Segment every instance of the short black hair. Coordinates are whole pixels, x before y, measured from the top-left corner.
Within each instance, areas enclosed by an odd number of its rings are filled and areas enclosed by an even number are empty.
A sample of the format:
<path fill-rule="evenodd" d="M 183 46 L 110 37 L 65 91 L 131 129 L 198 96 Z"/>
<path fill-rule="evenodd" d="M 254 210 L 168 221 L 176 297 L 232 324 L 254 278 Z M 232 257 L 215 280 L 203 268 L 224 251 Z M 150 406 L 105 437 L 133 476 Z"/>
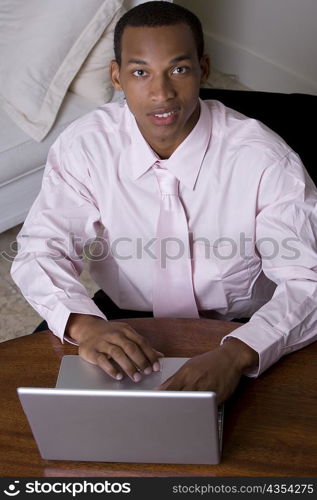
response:
<path fill-rule="evenodd" d="M 187 9 L 181 6 L 165 1 L 150 1 L 139 5 L 129 10 L 120 18 L 115 27 L 114 36 L 114 50 L 116 62 L 121 65 L 122 38 L 125 27 L 133 27 L 153 27 L 170 26 L 178 24 L 185 24 L 189 26 L 193 34 L 197 49 L 199 61 L 204 53 L 204 37 L 201 23 L 197 16 Z"/>

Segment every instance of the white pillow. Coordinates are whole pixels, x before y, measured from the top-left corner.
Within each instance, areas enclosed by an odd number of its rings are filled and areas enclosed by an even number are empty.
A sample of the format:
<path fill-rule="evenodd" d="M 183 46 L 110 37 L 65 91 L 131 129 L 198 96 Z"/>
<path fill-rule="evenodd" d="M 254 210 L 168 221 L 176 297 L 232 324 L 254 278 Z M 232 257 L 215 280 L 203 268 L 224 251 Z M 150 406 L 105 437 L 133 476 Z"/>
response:
<path fill-rule="evenodd" d="M 122 6 L 123 0 L 0 0 L 0 104 L 13 120 L 29 135 L 37 141 L 41 141 L 51 129 L 62 101 L 72 81 L 90 52 Z"/>
<path fill-rule="evenodd" d="M 112 99 L 114 91 L 110 77 L 110 61 L 115 58 L 113 46 L 114 30 L 117 22 L 126 11 L 122 6 L 117 12 L 97 43 L 91 51 L 72 83 L 69 90 L 78 95 L 86 98 L 99 105 L 109 102 Z"/>

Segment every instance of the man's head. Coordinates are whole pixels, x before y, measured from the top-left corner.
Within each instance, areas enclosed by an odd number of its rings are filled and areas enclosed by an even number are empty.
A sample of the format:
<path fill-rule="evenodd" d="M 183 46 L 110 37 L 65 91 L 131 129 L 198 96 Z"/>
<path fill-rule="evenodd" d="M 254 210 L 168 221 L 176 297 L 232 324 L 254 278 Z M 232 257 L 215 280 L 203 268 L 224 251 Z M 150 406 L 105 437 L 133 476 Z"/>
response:
<path fill-rule="evenodd" d="M 139 5 L 125 13 L 119 20 L 116 25 L 114 35 L 114 48 L 115 58 L 119 66 L 121 65 L 122 37 L 126 27 L 150 27 L 173 26 L 177 24 L 185 24 L 191 29 L 196 46 L 198 59 L 200 60 L 204 53 L 204 39 L 202 27 L 200 20 L 190 11 L 176 4 L 164 1 L 150 1 Z"/>
<path fill-rule="evenodd" d="M 161 1 L 144 3 L 127 12 L 118 22 L 115 31 L 116 60 L 112 61 L 111 68 L 112 83 L 116 89 L 124 92 L 129 108 L 136 120 L 141 133 L 153 149 L 163 158 L 168 158 L 188 135 L 198 121 L 200 113 L 199 90 L 202 82 L 206 80 L 209 73 L 209 59 L 203 52 L 204 48 L 202 31 L 200 21 L 192 13 L 177 5 Z"/>

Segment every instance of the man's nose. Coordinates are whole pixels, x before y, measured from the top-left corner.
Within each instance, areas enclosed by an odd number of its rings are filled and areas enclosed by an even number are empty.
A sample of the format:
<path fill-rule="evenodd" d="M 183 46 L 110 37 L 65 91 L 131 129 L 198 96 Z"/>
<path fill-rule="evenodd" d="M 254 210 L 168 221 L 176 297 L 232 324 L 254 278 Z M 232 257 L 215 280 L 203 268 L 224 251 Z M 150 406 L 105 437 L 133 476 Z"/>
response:
<path fill-rule="evenodd" d="M 151 99 L 156 102 L 165 101 L 171 98 L 175 98 L 176 92 L 172 83 L 168 77 L 164 75 L 154 77 L 151 83 L 150 94 Z"/>

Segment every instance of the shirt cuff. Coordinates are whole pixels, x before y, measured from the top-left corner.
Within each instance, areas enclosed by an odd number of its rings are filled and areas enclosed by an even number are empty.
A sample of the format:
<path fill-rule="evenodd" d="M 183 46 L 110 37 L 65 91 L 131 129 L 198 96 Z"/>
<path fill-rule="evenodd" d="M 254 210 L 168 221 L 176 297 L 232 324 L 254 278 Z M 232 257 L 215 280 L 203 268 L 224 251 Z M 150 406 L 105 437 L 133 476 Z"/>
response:
<path fill-rule="evenodd" d="M 50 330 L 59 338 L 63 344 L 66 341 L 77 346 L 79 344 L 65 334 L 65 330 L 68 319 L 71 313 L 93 315 L 101 318 L 107 320 L 106 317 L 89 297 L 83 297 L 77 300 L 69 300 L 66 302 L 59 302 L 56 306 L 50 313 L 47 322 Z"/>
<path fill-rule="evenodd" d="M 256 321 L 251 319 L 249 322 L 236 329 L 231 333 L 225 336 L 221 341 L 221 345 L 230 338 L 236 338 L 240 340 L 256 351 L 259 356 L 259 363 L 257 367 L 245 371 L 244 375 L 254 378 L 257 377 L 266 370 L 273 364 L 280 359 L 282 355 L 283 341 L 283 335 L 278 333 L 272 329 L 265 327 L 261 321 L 261 325 Z"/>

